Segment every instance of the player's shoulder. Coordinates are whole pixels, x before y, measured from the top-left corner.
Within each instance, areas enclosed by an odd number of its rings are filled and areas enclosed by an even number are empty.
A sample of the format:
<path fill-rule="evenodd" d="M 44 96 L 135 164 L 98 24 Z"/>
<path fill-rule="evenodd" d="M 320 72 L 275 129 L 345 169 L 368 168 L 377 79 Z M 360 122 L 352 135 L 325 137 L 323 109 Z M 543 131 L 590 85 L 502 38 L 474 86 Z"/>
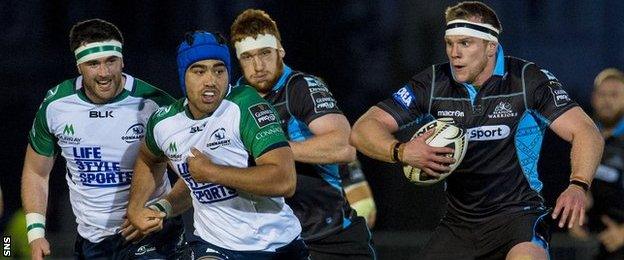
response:
<path fill-rule="evenodd" d="M 245 84 L 240 84 L 230 88 L 229 92 L 224 99 L 232 102 L 238 106 L 242 108 L 243 107 L 247 107 L 253 104 L 264 101 L 264 100 L 253 87 Z"/>
<path fill-rule="evenodd" d="M 149 119 L 152 124 L 155 124 L 162 121 L 166 119 L 174 116 L 180 113 L 184 113 L 184 104 L 185 98 L 180 98 L 180 99 L 171 104 L 170 105 L 161 107 L 153 113 L 153 114 Z"/>
<path fill-rule="evenodd" d="M 287 81 L 287 86 L 291 91 L 304 90 L 313 91 L 311 92 L 318 91 L 329 91 L 327 85 L 323 79 L 317 76 L 307 73 L 299 71 L 294 71 L 289 77 Z"/>
<path fill-rule="evenodd" d="M 522 79 L 526 87 L 531 88 L 537 87 L 546 83 L 559 84 L 559 81 L 553 73 L 546 69 L 541 67 L 533 62 L 529 61 L 519 58 L 508 56 L 505 59 L 505 60 L 508 73 L 512 73 L 514 76 Z"/>
<path fill-rule="evenodd" d="M 429 89 L 435 82 L 435 85 L 440 87 L 444 86 L 443 82 L 450 82 L 452 78 L 449 62 L 446 63 L 434 64 L 422 70 L 410 78 L 409 83 L 413 88 L 418 89 Z"/>
<path fill-rule="evenodd" d="M 44 105 L 48 105 L 53 102 L 60 99 L 76 94 L 76 90 L 75 86 L 76 78 L 71 78 L 73 79 L 68 79 L 60 83 L 47 91 L 43 103 Z"/>
<path fill-rule="evenodd" d="M 154 101 L 160 106 L 170 105 L 176 101 L 174 98 L 164 91 L 156 87 L 149 83 L 138 78 L 134 78 L 134 83 L 133 89 L 130 95 L 135 97 L 149 99 Z"/>

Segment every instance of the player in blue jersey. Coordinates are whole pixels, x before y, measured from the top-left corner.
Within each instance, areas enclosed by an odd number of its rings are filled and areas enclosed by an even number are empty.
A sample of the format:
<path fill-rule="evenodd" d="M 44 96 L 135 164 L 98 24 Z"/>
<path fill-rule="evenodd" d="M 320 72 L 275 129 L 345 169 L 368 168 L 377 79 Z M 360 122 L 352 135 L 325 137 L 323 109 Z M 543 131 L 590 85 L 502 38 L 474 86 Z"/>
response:
<path fill-rule="evenodd" d="M 75 56 L 79 77 L 67 80 L 49 90 L 36 115 L 29 136 L 22 177 L 22 197 L 26 218 L 29 242 L 33 259 L 40 259 L 51 252 L 50 246 L 45 237 L 46 213 L 48 197 L 48 180 L 56 157 L 59 153 L 66 159 L 66 178 L 70 194 L 70 200 L 78 227 L 74 255 L 78 259 L 176 258 L 181 254 L 183 243 L 183 227 L 181 218 L 170 219 L 161 224 L 162 231 L 134 243 L 127 241 L 141 237 L 125 218 L 133 166 L 140 146 L 140 140 L 144 135 L 148 117 L 161 106 L 172 104 L 175 100 L 163 91 L 123 72 L 123 36 L 114 24 L 98 19 L 93 19 L 77 23 L 70 31 L 70 47 Z M 153 193 L 149 194 L 149 203 L 155 203 L 168 196 L 170 201 L 185 195 L 182 189 L 172 189 L 165 173 Z"/>
<path fill-rule="evenodd" d="M 251 85 L 268 101 L 275 107 L 281 119 L 281 127 L 286 133 L 296 161 L 297 177 L 297 187 L 294 195 L 286 200 L 302 223 L 302 235 L 310 250 L 312 258 L 325 259 L 373 259 L 375 255 L 372 245 L 370 233 L 363 218 L 356 215 L 347 202 L 340 177 L 339 164 L 347 163 L 355 159 L 355 149 L 349 144 L 350 124 L 341 111 L 326 84 L 318 77 L 292 69 L 283 62 L 285 52 L 276 23 L 264 11 L 248 9 L 237 17 L 231 27 L 231 41 L 236 49 L 236 54 L 244 75 L 238 83 Z"/>
<path fill-rule="evenodd" d="M 450 170 L 447 164 L 454 162 L 443 154 L 453 152 L 450 148 L 429 147 L 425 142 L 432 132 L 406 142 L 397 141 L 392 134 L 408 124 L 419 124 L 441 117 L 452 117 L 457 124 L 465 128 L 470 139 L 465 157 L 455 172 L 446 179 L 448 210 L 422 252 L 422 259 L 548 259 L 548 235 L 545 218 L 558 219 L 558 225 L 570 227 L 583 223 L 585 196 L 591 182 L 602 153 L 603 141 L 591 119 L 570 98 L 557 79 L 549 72 L 530 62 L 512 57 L 505 57 L 499 41 L 501 25 L 494 11 L 485 4 L 478 2 L 463 2 L 446 9 L 446 54 L 450 62 L 433 66 L 413 77 L 390 98 L 379 103 L 362 116 L 354 126 L 350 141 L 364 154 L 382 161 L 406 164 L 422 169 L 427 175 L 436 178 L 442 173 Z M 547 127 L 572 144 L 572 172 L 568 188 L 561 193 L 550 216 L 544 206 L 540 192 L 542 185 L 537 172 L 537 163 L 543 135 Z"/>

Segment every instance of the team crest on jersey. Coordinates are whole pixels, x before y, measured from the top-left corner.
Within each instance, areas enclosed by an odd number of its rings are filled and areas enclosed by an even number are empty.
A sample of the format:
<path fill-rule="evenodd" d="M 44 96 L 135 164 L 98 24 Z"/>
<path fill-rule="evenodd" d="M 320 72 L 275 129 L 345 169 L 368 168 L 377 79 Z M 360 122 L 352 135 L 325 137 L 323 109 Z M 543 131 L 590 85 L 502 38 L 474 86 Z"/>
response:
<path fill-rule="evenodd" d="M 409 110 L 410 104 L 414 101 L 416 97 L 415 96 L 410 89 L 410 85 L 406 85 L 393 94 L 393 99 L 402 106 L 405 110 Z"/>
<path fill-rule="evenodd" d="M 258 126 L 259 127 L 261 128 L 272 123 L 278 123 L 276 115 L 273 112 L 269 105 L 265 103 L 259 103 L 249 107 L 249 110 L 252 115 L 254 120 Z"/>
<path fill-rule="evenodd" d="M 212 133 L 206 146 L 212 150 L 214 150 L 222 146 L 230 145 L 231 141 L 227 136 L 226 131 L 224 128 L 219 128 Z"/>
<path fill-rule="evenodd" d="M 513 117 L 517 116 L 517 112 L 514 112 L 512 106 L 509 102 L 501 101 L 495 108 L 493 112 L 487 116 L 489 117 L 487 118 L 506 118 Z"/>
<path fill-rule="evenodd" d="M 138 123 L 131 126 L 126 130 L 124 135 L 120 138 L 123 140 L 128 143 L 133 143 L 138 141 L 142 138 L 144 137 L 144 133 L 145 131 L 144 126 L 142 123 Z"/>

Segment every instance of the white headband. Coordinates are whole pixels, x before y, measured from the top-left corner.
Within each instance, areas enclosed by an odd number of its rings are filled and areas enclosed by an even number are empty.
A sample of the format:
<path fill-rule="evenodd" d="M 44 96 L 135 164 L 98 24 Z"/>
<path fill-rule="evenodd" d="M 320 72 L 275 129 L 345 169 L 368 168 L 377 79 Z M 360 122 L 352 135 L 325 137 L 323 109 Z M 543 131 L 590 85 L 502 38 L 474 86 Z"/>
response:
<path fill-rule="evenodd" d="M 250 50 L 268 47 L 278 49 L 277 39 L 274 35 L 268 34 L 261 34 L 257 35 L 256 39 L 250 36 L 243 39 L 235 43 L 236 54 L 239 59 L 241 54 Z"/>
<path fill-rule="evenodd" d="M 489 24 L 483 23 L 479 23 L 461 19 L 457 19 L 449 22 L 447 24 L 445 36 L 462 35 L 475 37 L 494 42 L 498 42 L 499 30 Z"/>
<path fill-rule="evenodd" d="M 122 45 L 120 41 L 114 40 L 109 41 L 95 42 L 89 43 L 76 49 L 74 52 L 76 60 L 78 65 L 87 61 L 99 58 L 110 56 L 117 56 L 121 58 L 123 57 L 122 52 Z"/>

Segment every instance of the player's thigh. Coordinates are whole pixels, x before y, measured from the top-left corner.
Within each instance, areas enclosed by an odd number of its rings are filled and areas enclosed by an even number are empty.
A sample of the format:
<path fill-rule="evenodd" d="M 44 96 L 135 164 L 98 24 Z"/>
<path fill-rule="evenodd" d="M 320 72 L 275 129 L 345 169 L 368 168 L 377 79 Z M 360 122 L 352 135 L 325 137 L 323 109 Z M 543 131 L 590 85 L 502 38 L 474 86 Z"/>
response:
<path fill-rule="evenodd" d="M 548 259 L 546 250 L 542 247 L 534 243 L 530 242 L 523 242 L 512 247 L 512 248 L 508 253 L 505 260 L 544 260 Z"/>
<path fill-rule="evenodd" d="M 514 256 L 521 254 L 526 254 L 530 256 L 548 255 L 550 235 L 548 220 L 548 211 L 539 209 L 535 210 L 521 212 L 510 215 L 500 216 L 493 220 L 483 225 L 478 232 L 481 238 L 477 244 L 479 250 L 477 257 L 481 259 L 501 259 L 510 256 L 510 252 Z M 535 258 L 526 258 L 530 260 Z"/>
<path fill-rule="evenodd" d="M 460 260 L 467 259 L 474 259 L 474 241 L 473 241 L 470 229 L 464 226 L 455 225 L 442 221 L 435 230 L 431 237 L 420 253 L 420 257 L 417 259 L 433 259 L 431 260 L 454 259 Z"/>

